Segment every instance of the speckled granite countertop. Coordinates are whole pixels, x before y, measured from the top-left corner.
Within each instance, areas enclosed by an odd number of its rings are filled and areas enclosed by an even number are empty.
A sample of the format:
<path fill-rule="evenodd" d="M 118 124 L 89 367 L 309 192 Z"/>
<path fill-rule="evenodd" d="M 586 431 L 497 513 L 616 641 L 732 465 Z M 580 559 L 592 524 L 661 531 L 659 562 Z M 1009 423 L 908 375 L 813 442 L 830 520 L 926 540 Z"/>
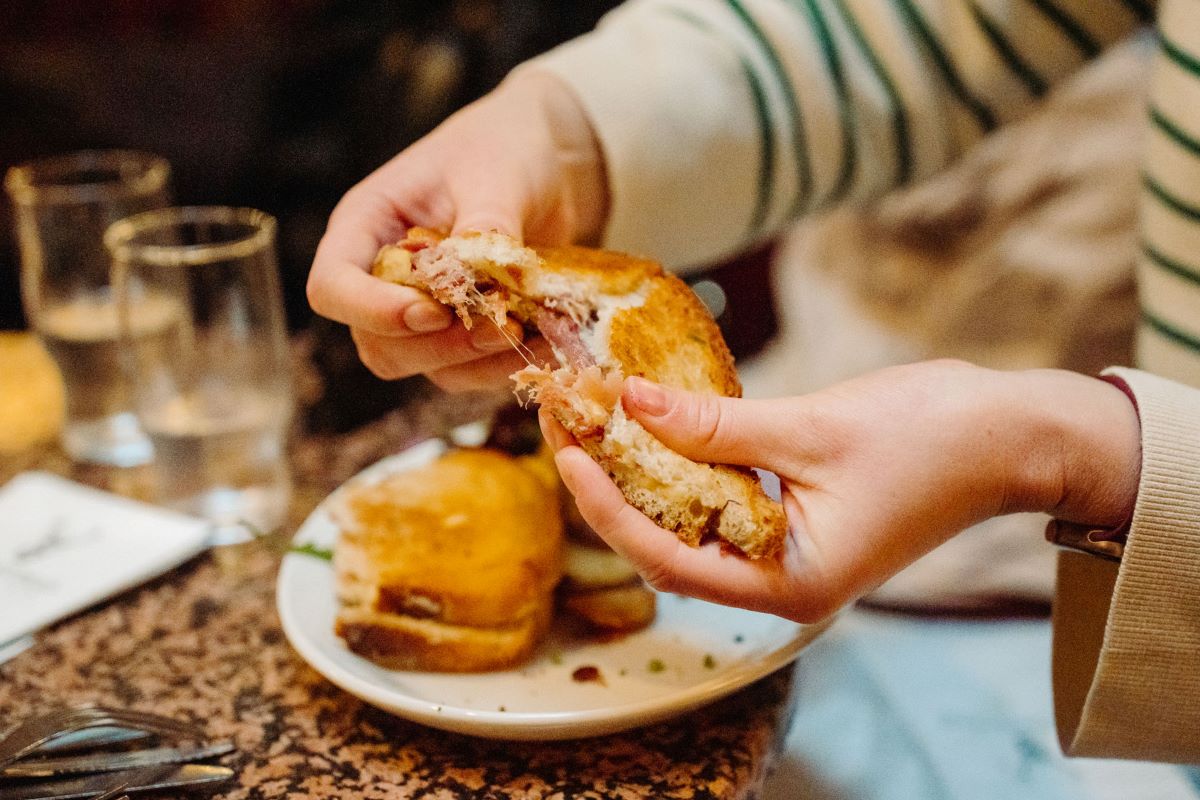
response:
<path fill-rule="evenodd" d="M 15 719 L 56 704 L 87 702 L 109 703 L 162 712 L 202 722 L 214 738 L 233 738 L 240 751 L 224 761 L 237 770 L 236 784 L 216 796 L 224 798 L 590 798 L 743 798 L 755 796 L 788 720 L 791 670 L 785 669 L 713 705 L 666 723 L 613 736 L 569 742 L 527 743 L 489 741 L 433 730 L 380 712 L 330 684 L 305 664 L 284 639 L 274 605 L 275 575 L 288 538 L 315 503 L 358 468 L 430 431 L 480 414 L 481 404 L 459 399 L 449 414 L 443 401 L 389 416 L 345 437 L 299 438 L 293 450 L 297 491 L 289 525 L 277 535 L 210 553 L 144 586 L 40 634 L 32 648 L 0 667 L 0 722 Z M 57 450 L 48 448 L 4 460 L 0 481 L 26 468 L 48 469 L 134 496 L 142 493 L 144 475 L 71 466 Z"/>

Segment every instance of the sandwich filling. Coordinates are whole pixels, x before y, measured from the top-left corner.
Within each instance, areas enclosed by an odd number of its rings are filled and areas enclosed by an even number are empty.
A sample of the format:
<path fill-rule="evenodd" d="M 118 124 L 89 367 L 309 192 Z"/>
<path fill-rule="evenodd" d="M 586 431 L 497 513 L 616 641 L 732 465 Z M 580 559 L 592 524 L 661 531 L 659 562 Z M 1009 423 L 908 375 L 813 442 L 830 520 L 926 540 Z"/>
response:
<path fill-rule="evenodd" d="M 577 283 L 561 279 L 553 273 L 539 272 L 540 261 L 535 252 L 498 235 L 481 234 L 440 241 L 419 231 L 399 246 L 409 253 L 410 280 L 428 290 L 434 298 L 452 307 L 469 330 L 479 317 L 496 326 L 528 365 L 512 375 L 521 404 L 538 403 L 565 422 L 577 437 L 601 437 L 619 400 L 624 376 L 620 368 L 607 358 L 606 340 L 613 315 L 620 309 L 641 305 L 646 295 L 639 291 L 616 297 L 601 295 L 599 301 L 580 296 Z M 546 339 L 558 361 L 558 366 L 537 362 L 533 352 L 504 328 L 509 314 Z"/>

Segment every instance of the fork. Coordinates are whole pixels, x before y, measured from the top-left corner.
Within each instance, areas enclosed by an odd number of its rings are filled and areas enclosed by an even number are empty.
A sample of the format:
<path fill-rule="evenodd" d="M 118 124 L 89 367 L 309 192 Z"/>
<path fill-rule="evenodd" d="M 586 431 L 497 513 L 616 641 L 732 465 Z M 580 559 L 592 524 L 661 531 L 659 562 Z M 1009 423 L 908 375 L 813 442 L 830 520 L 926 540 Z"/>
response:
<path fill-rule="evenodd" d="M 89 728 L 119 726 L 130 727 L 162 735 L 170 735 L 202 739 L 203 731 L 196 726 L 154 714 L 95 706 L 85 706 L 61 710 L 29 720 L 8 732 L 0 742 L 0 769 L 28 755 L 47 743 L 64 735 Z"/>

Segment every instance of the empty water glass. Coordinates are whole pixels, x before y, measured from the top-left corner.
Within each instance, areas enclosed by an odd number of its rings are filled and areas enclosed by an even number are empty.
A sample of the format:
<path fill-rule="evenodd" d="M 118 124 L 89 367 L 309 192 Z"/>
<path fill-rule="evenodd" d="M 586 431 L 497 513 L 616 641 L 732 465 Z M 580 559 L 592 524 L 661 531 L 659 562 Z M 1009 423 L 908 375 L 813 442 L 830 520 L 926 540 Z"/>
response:
<path fill-rule="evenodd" d="M 120 319 L 134 388 L 134 406 L 141 423 L 153 442 L 160 501 L 215 522 L 218 542 L 240 541 L 250 534 L 274 530 L 283 520 L 291 493 L 285 448 L 293 406 L 289 375 L 289 355 L 275 250 L 275 218 L 257 210 L 225 207 L 183 207 L 143 213 L 113 224 L 104 238 L 112 256 Z M 147 305 L 170 307 L 175 323 L 167 339 L 150 346 L 138 336 L 137 310 Z"/>

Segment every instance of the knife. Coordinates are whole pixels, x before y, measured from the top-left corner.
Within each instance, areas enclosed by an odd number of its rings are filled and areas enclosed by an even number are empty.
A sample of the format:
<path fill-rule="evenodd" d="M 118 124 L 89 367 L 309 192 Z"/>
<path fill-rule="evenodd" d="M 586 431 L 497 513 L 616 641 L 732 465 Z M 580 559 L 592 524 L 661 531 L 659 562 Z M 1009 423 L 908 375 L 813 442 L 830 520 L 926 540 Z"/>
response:
<path fill-rule="evenodd" d="M 143 792 L 185 788 L 203 785 L 213 785 L 230 780 L 234 774 L 233 769 L 210 765 L 189 764 L 181 766 L 145 767 L 106 774 L 100 777 L 87 776 L 32 782 L 6 782 L 0 789 L 0 800 L 89 800 L 120 784 L 126 783 L 122 791 L 132 794 Z"/>
<path fill-rule="evenodd" d="M 67 775 L 109 772 L 160 764 L 178 764 L 204 760 L 226 754 L 236 749 L 231 741 L 221 741 L 209 745 L 187 748 L 164 747 L 122 752 L 95 753 L 78 756 L 24 760 L 13 763 L 0 770 L 0 776 L 8 778 L 43 778 Z"/>

